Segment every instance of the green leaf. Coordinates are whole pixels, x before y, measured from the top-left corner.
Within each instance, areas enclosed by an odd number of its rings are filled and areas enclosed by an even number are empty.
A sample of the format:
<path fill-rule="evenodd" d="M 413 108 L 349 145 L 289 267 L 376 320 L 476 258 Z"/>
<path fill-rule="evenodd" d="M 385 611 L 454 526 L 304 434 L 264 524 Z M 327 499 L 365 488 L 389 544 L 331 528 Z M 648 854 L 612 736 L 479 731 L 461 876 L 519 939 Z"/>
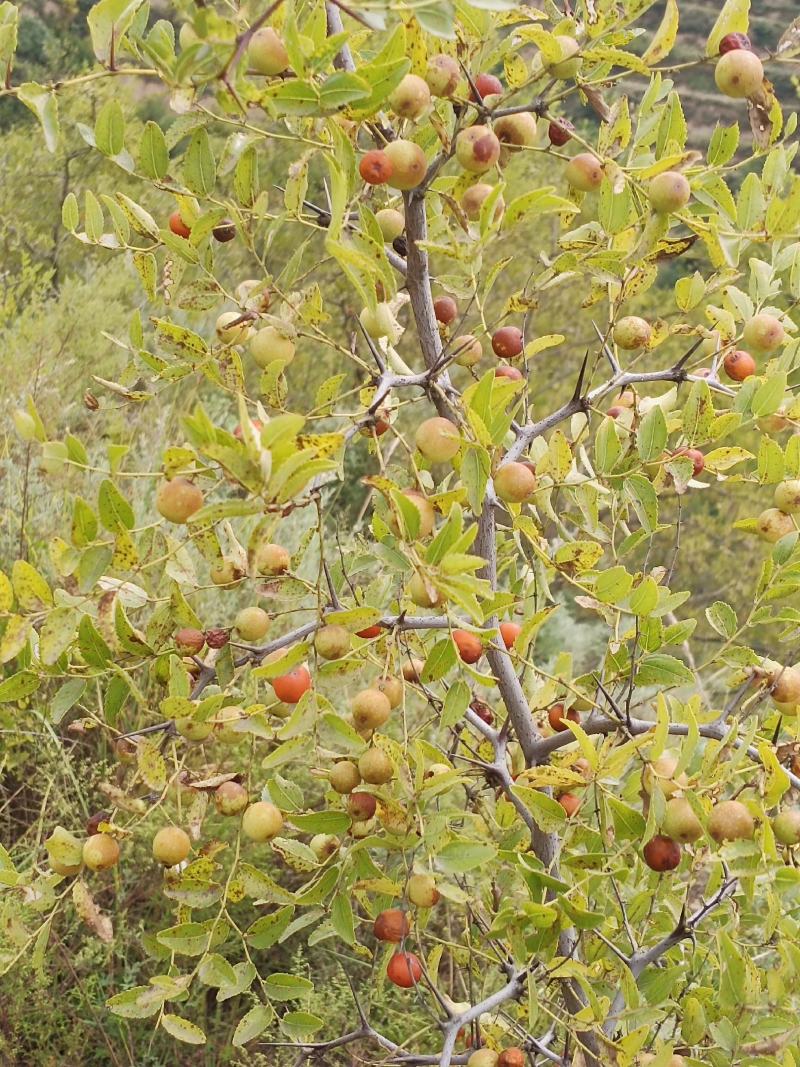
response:
<path fill-rule="evenodd" d="M 660 653 L 644 656 L 639 664 L 636 676 L 636 684 L 643 686 L 671 686 L 687 684 L 694 681 L 694 674 L 683 662 L 672 656 Z"/>
<path fill-rule="evenodd" d="M 341 891 L 335 895 L 331 905 L 330 921 L 333 928 L 340 937 L 348 944 L 353 945 L 355 941 L 353 913 L 348 894 Z M 305 992 L 311 992 L 313 988 L 312 984 L 308 983 L 310 988 Z"/>
<path fill-rule="evenodd" d="M 324 1026 L 324 1020 L 308 1012 L 299 1011 L 285 1013 L 280 1020 L 280 1029 L 293 1039 L 297 1040 L 310 1037 Z"/>
<path fill-rule="evenodd" d="M 725 638 L 731 638 L 737 632 L 738 624 L 736 615 L 732 607 L 723 601 L 717 601 L 705 610 L 706 617 L 712 628 Z"/>
<path fill-rule="evenodd" d="M 205 984 L 217 988 L 223 986 L 236 984 L 236 975 L 231 964 L 223 957 L 216 953 L 211 953 L 201 961 L 198 970 L 198 978 Z"/>
<path fill-rule="evenodd" d="M 358 118 L 369 116 L 379 110 L 389 96 L 412 66 L 408 57 L 401 57 L 387 61 L 376 61 L 363 65 L 359 65 L 358 72 L 359 76 L 370 89 L 369 95 L 359 100 L 356 104 L 354 110 Z"/>
<path fill-rule="evenodd" d="M 46 146 L 51 153 L 56 151 L 58 145 L 60 131 L 58 115 L 58 105 L 55 93 L 34 82 L 28 82 L 19 86 L 17 93 L 18 99 L 34 113 L 40 122 L 43 132 Z"/>
<path fill-rule="evenodd" d="M 314 987 L 312 982 L 305 978 L 285 973 L 275 972 L 267 977 L 264 982 L 264 990 L 269 998 L 281 1001 L 300 998 L 307 996 L 313 992 Z M 343 895 L 339 894 L 336 899 Z"/>
<path fill-rule="evenodd" d="M 542 831 L 546 833 L 562 831 L 566 820 L 566 814 L 563 807 L 553 797 L 542 791 L 526 786 L 514 785 L 513 792 L 527 807 L 533 819 Z"/>
<path fill-rule="evenodd" d="M 95 57 L 103 64 L 108 64 L 114 54 L 122 36 L 129 28 L 137 11 L 145 0 L 100 0 L 91 9 L 87 17 Z"/>
<path fill-rule="evenodd" d="M 723 166 L 735 156 L 739 144 L 740 134 L 740 128 L 738 122 L 728 126 L 722 126 L 717 124 L 711 137 L 707 154 L 708 163 L 712 166 L 719 167 Z"/>
<path fill-rule="evenodd" d="M 232 1040 L 233 1047 L 242 1047 L 250 1041 L 259 1036 L 271 1022 L 275 1014 L 271 1006 L 263 1004 L 257 1004 L 242 1017 L 237 1025 Z"/>
<path fill-rule="evenodd" d="M 650 462 L 660 457 L 665 449 L 668 435 L 665 413 L 659 404 L 655 404 L 645 415 L 642 419 L 636 434 L 636 442 L 637 450 L 643 462 Z"/>
<path fill-rule="evenodd" d="M 141 140 L 139 145 L 138 158 L 140 170 L 145 177 L 156 179 L 163 179 L 169 170 L 169 152 L 163 132 L 158 124 L 149 120 L 145 125 Z"/>
<path fill-rule="evenodd" d="M 87 189 L 84 195 L 85 232 L 88 239 L 93 242 L 98 242 L 103 235 L 104 229 L 104 217 L 101 205 L 97 199 L 91 191 Z"/>
<path fill-rule="evenodd" d="M 77 199 L 74 193 L 70 192 L 65 198 L 62 205 L 62 223 L 65 228 L 71 232 L 75 231 L 78 225 L 80 217 Z"/>
<path fill-rule="evenodd" d="M 488 483 L 491 463 L 488 453 L 484 448 L 474 447 L 468 447 L 464 453 L 461 465 L 461 478 L 467 490 L 468 502 L 474 514 L 480 514 Z"/>
<path fill-rule="evenodd" d="M 540 353 L 554 347 L 561 345 L 566 339 L 564 335 L 560 334 L 550 334 L 537 337 L 526 343 L 524 350 L 524 357 L 527 361 Z"/>
<path fill-rule="evenodd" d="M 156 936 L 159 943 L 177 954 L 191 956 L 202 956 L 223 942 L 228 937 L 228 925 L 224 922 L 217 923 L 214 919 L 202 923 L 196 922 L 188 922 L 179 924 L 161 931 Z"/>
<path fill-rule="evenodd" d="M 436 864 L 444 872 L 450 874 L 462 874 L 490 863 L 496 855 L 496 849 L 491 845 L 482 843 L 459 840 L 455 840 L 444 846 L 436 855 Z"/>
<path fill-rule="evenodd" d="M 449 636 L 435 643 L 427 658 L 421 677 L 424 682 L 440 680 L 457 664 L 457 654 L 453 640 Z"/>
<path fill-rule="evenodd" d="M 316 114 L 319 110 L 319 95 L 316 87 L 312 82 L 300 79 L 291 79 L 271 88 L 265 95 L 268 105 L 277 115 L 292 115 L 299 116 Z"/>
<path fill-rule="evenodd" d="M 568 896 L 564 896 L 559 899 L 559 904 L 573 925 L 580 929 L 595 929 L 604 925 L 606 920 L 605 914 L 597 911 L 591 911 L 581 906 Z"/>
<path fill-rule="evenodd" d="M 564 212 L 575 213 L 579 210 L 573 202 L 555 193 L 553 185 L 532 190 L 512 200 L 503 216 L 503 229 L 508 230 L 523 216 L 535 215 L 558 212 Z"/>
<path fill-rule="evenodd" d="M 682 428 L 690 444 L 708 439 L 715 415 L 710 389 L 707 382 L 703 379 L 693 383 L 682 413 Z"/>
<path fill-rule="evenodd" d="M 455 39 L 454 18 L 454 6 L 450 0 L 426 0 L 414 6 L 414 14 L 422 29 L 436 37 L 451 40 Z"/>
<path fill-rule="evenodd" d="M 462 719 L 470 703 L 471 697 L 471 688 L 462 680 L 457 680 L 447 691 L 439 722 L 440 729 L 449 729 Z"/>
<path fill-rule="evenodd" d="M 311 834 L 340 834 L 346 831 L 351 825 L 351 819 L 345 812 L 337 811 L 323 811 L 303 814 L 295 814 L 291 816 L 290 821 L 300 832 Z"/>
<path fill-rule="evenodd" d="M 659 588 L 652 576 L 646 576 L 634 590 L 629 599 L 629 607 L 632 613 L 639 616 L 647 616 L 654 610 L 658 603 L 659 597 Z"/>
<path fill-rule="evenodd" d="M 681 310 L 686 311 L 691 310 L 699 304 L 705 295 L 705 281 L 702 275 L 696 271 L 692 275 L 681 278 L 677 280 L 674 287 L 676 303 Z"/>
<path fill-rule="evenodd" d="M 252 143 L 245 148 L 238 160 L 234 172 L 233 187 L 234 193 L 239 203 L 246 207 L 252 207 L 258 196 L 259 189 L 258 166 L 258 157 L 255 147 Z"/>
<path fill-rule="evenodd" d="M 614 796 L 606 795 L 606 802 L 611 811 L 616 836 L 622 839 L 641 841 L 644 836 L 646 823 L 641 813 Z"/>
<path fill-rule="evenodd" d="M 718 934 L 719 942 L 719 951 L 721 972 L 717 1003 L 721 1012 L 732 1013 L 736 1011 L 741 1003 L 742 992 L 746 987 L 746 965 L 744 957 L 741 952 L 726 932 L 722 931 Z"/>
<path fill-rule="evenodd" d="M 121 105 L 117 99 L 112 98 L 103 105 L 98 113 L 94 128 L 95 142 L 98 149 L 104 154 L 111 157 L 119 155 L 124 147 L 125 122 Z"/>
<path fill-rule="evenodd" d="M 371 94 L 370 86 L 360 74 L 341 71 L 330 75 L 322 84 L 319 91 L 320 108 L 324 111 L 337 110 L 346 105 L 369 98 Z"/>
<path fill-rule="evenodd" d="M 0 64 L 8 66 L 11 62 L 17 47 L 18 37 L 19 11 L 18 4 L 5 0 L 0 6 Z"/>
<path fill-rule="evenodd" d="M 618 566 L 602 571 L 598 576 L 595 583 L 594 594 L 597 600 L 608 604 L 618 603 L 626 597 L 630 591 L 633 583 L 633 578 L 623 566 Z"/>
<path fill-rule="evenodd" d="M 256 949 L 268 949 L 278 941 L 291 922 L 295 909 L 293 905 L 286 905 L 269 915 L 263 916 L 256 920 L 247 930 L 245 935 L 249 943 Z"/>
<path fill-rule="evenodd" d="M 194 132 L 183 160 L 183 178 L 189 190 L 199 196 L 208 196 L 213 190 L 216 183 L 216 166 L 207 131 L 205 127 L 199 127 Z"/>
<path fill-rule="evenodd" d="M 130 243 L 131 233 L 131 227 L 128 217 L 117 201 L 107 194 L 101 194 L 100 200 L 110 215 L 116 237 L 121 245 L 126 245 Z"/>
<path fill-rule="evenodd" d="M 172 1036 L 181 1042 L 193 1045 L 203 1045 L 206 1041 L 205 1033 L 199 1026 L 187 1020 L 172 1014 L 166 1013 L 160 1017 L 161 1026 Z"/>
<path fill-rule="evenodd" d="M 783 402 L 787 386 L 787 376 L 785 372 L 776 372 L 759 385 L 751 401 L 751 409 L 754 416 L 758 418 L 775 413 Z"/>
<path fill-rule="evenodd" d="M 89 666 L 104 668 L 112 659 L 111 650 L 96 628 L 90 616 L 84 614 L 78 628 L 78 643 L 81 654 Z"/>
<path fill-rule="evenodd" d="M 23 699 L 31 694 L 39 687 L 40 680 L 33 672 L 21 671 L 3 680 L 0 684 L 0 703 L 16 702 Z"/>
<path fill-rule="evenodd" d="M 72 678 L 67 681 L 57 690 L 50 703 L 50 713 L 51 721 L 57 725 L 68 711 L 79 701 L 86 687 L 86 681 L 81 678 Z"/>
<path fill-rule="evenodd" d="M 658 502 L 654 487 L 643 475 L 633 475 L 624 481 L 623 486 L 625 496 L 631 503 L 643 527 L 647 533 L 654 533 L 658 523 Z"/>
<path fill-rule="evenodd" d="M 39 637 L 39 657 L 42 663 L 48 666 L 54 665 L 63 653 L 71 644 L 75 638 L 78 621 L 78 612 L 74 607 L 60 606 L 49 613 L 42 626 Z"/>
<path fill-rule="evenodd" d="M 617 433 L 615 419 L 605 415 L 601 422 L 594 439 L 594 459 L 597 470 L 601 473 L 608 473 L 613 469 L 620 455 L 622 448 Z"/>
<path fill-rule="evenodd" d="M 134 514 L 130 505 L 120 492 L 114 483 L 106 479 L 101 483 L 98 495 L 98 511 L 100 520 L 105 528 L 112 533 L 133 529 L 134 524 Z"/>
<path fill-rule="evenodd" d="M 116 597 L 114 605 L 114 621 L 115 633 L 120 646 L 124 650 L 138 656 L 145 655 L 153 655 L 154 651 L 147 643 L 142 634 L 134 628 L 129 619 L 123 602 L 120 597 Z"/>

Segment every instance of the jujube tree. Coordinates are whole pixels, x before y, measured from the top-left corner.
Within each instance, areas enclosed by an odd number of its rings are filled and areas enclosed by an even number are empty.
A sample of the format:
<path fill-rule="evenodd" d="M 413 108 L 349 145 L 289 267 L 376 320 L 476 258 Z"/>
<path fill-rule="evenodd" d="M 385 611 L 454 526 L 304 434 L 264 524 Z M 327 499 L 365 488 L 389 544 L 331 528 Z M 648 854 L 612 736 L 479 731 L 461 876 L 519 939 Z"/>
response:
<path fill-rule="evenodd" d="M 73 901 L 85 917 L 94 887 L 122 878 L 134 853 L 159 867 L 165 900 L 149 984 L 118 989 L 107 1009 L 195 1046 L 207 1040 L 191 1012 L 200 988 L 237 1004 L 231 1043 L 324 1057 L 355 1044 L 390 1063 L 518 1067 L 522 1064 L 798 1063 L 796 951 L 800 666 L 795 666 L 800 580 L 796 301 L 800 298 L 800 180 L 794 170 L 796 115 L 784 116 L 769 79 L 770 65 L 797 63 L 800 30 L 793 24 L 765 55 L 750 43 L 747 0 L 724 3 L 700 56 L 672 65 L 680 10 L 669 0 L 654 34 L 636 28 L 649 3 L 547 3 L 543 10 L 507 3 L 346 6 L 322 1 L 163 6 L 100 0 L 88 16 L 97 69 L 77 78 L 16 85 L 12 66 L 15 10 L 0 5 L 6 89 L 37 115 L 51 150 L 58 136 L 58 98 L 90 80 L 136 78 L 159 90 L 175 117 L 132 131 L 112 96 L 83 135 L 94 150 L 146 186 L 149 208 L 110 185 L 63 200 L 65 230 L 100 254 L 124 256 L 139 276 L 148 314 L 132 309 L 128 337 L 109 337 L 120 353 L 120 380 L 99 382 L 116 403 L 156 405 L 174 395 L 182 416 L 168 447 L 143 471 L 117 452 L 91 457 L 78 437 L 43 423 L 33 402 L 14 419 L 18 434 L 41 449 L 41 478 L 64 481 L 71 515 L 45 566 L 17 559 L 0 578 L 2 701 L 60 725 L 77 707 L 120 756 L 119 786 L 94 826 L 52 826 L 36 853 L 2 852 L 3 907 L 15 934 L 3 968 L 17 964 Z M 728 533 L 738 551 L 763 560 L 745 613 L 720 600 L 697 602 L 675 579 L 693 507 L 745 488 L 749 510 Z M 304 1010 L 315 976 L 275 972 L 269 951 L 293 937 L 369 965 L 370 982 L 352 980 L 353 1028 Z M 536 653 L 538 633 L 567 609 L 602 633 L 584 671 L 566 646 L 551 664 Z M 699 145 L 675 83 L 689 67 L 724 99 L 730 120 Z M 426 1032 L 389 1038 L 370 1021 L 370 984 L 389 981 L 401 1003 L 430 1017 Z M 338 496 L 352 452 L 360 449 L 371 506 L 348 522 Z M 303 411 L 293 399 L 324 355 L 338 365 Z M 539 310 L 561 295 L 572 312 L 557 334 L 537 329 Z M 667 270 L 675 283 L 656 313 L 646 299 Z M 262 180 L 274 152 L 287 162 L 278 189 Z M 532 250 L 518 288 L 512 250 Z M 294 250 L 278 262 L 270 251 L 283 233 Z"/>

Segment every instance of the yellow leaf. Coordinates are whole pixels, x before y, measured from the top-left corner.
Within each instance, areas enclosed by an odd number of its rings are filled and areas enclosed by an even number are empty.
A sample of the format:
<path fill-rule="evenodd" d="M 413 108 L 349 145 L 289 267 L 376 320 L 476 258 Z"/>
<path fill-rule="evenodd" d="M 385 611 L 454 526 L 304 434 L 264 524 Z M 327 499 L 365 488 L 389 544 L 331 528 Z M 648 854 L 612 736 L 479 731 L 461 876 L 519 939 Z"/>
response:
<path fill-rule="evenodd" d="M 0 570 L 0 612 L 9 612 L 13 603 L 13 589 L 10 581 L 5 573 Z"/>
<path fill-rule="evenodd" d="M 524 354 L 524 358 L 529 359 L 541 352 L 547 349 L 561 344 L 565 339 L 564 335 L 558 334 L 549 334 L 534 339 L 525 345 Z"/>
<path fill-rule="evenodd" d="M 653 65 L 664 59 L 671 51 L 675 43 L 679 26 L 679 12 L 677 0 L 667 0 L 666 8 L 661 22 L 650 44 L 642 57 L 643 61 L 649 65 Z"/>
<path fill-rule="evenodd" d="M 137 754 L 137 766 L 142 779 L 149 788 L 154 791 L 161 791 L 165 787 L 167 778 L 166 764 L 156 744 L 149 740 L 143 739 L 138 743 Z"/>
<path fill-rule="evenodd" d="M 529 74 L 527 65 L 520 55 L 515 52 L 507 54 L 504 60 L 504 70 L 507 83 L 509 87 L 514 89 L 522 87 L 529 80 Z"/>

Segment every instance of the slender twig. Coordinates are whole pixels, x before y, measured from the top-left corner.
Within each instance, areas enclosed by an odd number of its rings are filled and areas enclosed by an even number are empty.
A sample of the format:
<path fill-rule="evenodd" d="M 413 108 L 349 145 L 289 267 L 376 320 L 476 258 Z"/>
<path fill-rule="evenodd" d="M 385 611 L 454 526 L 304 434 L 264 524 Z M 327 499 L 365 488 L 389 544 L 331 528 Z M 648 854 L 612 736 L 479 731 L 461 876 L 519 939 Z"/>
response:
<path fill-rule="evenodd" d="M 705 903 L 688 918 L 682 914 L 675 928 L 655 945 L 648 949 L 635 952 L 628 962 L 629 970 L 636 981 L 648 966 L 655 962 L 682 941 L 693 937 L 696 928 L 704 918 L 734 892 L 737 884 L 736 877 L 725 880 L 720 888 L 711 900 Z M 603 1029 L 606 1034 L 612 1035 L 619 1023 L 619 1015 L 625 1004 L 625 994 L 621 987 L 615 997 Z"/>

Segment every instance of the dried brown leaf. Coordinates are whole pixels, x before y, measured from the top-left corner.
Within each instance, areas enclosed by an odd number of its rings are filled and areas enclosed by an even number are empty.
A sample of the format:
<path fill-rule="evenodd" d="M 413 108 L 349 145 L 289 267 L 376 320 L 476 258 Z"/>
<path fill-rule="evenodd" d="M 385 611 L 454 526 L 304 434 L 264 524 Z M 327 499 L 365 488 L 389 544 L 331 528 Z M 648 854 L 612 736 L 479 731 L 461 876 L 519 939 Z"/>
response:
<path fill-rule="evenodd" d="M 102 942 L 109 943 L 113 940 L 113 926 L 110 918 L 102 913 L 96 904 L 86 884 L 82 880 L 78 880 L 73 884 L 72 891 L 73 901 L 78 915 L 95 933 Z"/>

